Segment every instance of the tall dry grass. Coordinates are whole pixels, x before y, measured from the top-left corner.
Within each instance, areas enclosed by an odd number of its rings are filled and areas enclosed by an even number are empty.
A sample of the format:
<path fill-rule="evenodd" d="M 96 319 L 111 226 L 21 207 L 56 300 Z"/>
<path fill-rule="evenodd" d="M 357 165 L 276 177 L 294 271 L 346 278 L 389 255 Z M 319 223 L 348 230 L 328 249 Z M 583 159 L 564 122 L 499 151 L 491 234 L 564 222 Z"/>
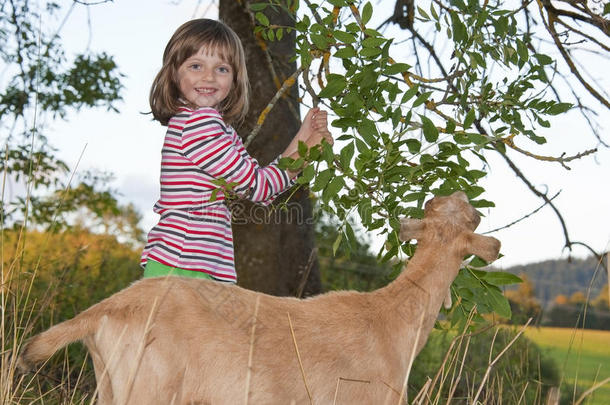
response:
<path fill-rule="evenodd" d="M 42 295 L 33 293 L 35 283 L 39 277 L 40 264 L 44 257 L 40 256 L 33 264 L 23 259 L 28 248 L 26 224 L 17 231 L 17 237 L 10 249 L 5 249 L 5 229 L 1 230 L 0 263 L 2 264 L 0 284 L 0 307 L 2 328 L 0 338 L 1 349 L 0 378 L 0 405 L 17 404 L 76 404 L 89 403 L 91 387 L 96 386 L 82 349 L 65 349 L 64 353 L 54 357 L 33 374 L 20 374 L 17 370 L 16 362 L 18 354 L 28 336 L 48 326 L 48 316 L 51 304 L 57 299 L 63 289 L 59 287 L 61 279 L 49 284 Z M 79 356 L 68 356 L 69 351 L 73 353 L 81 351 Z"/>

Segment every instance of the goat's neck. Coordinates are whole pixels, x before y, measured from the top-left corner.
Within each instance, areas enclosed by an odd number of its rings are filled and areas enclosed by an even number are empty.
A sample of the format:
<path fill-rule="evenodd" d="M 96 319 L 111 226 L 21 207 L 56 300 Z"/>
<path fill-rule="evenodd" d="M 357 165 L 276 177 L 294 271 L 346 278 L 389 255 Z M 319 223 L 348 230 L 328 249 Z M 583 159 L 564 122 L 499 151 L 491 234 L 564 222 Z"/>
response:
<path fill-rule="evenodd" d="M 424 243 L 420 241 L 415 255 L 407 262 L 406 266 L 396 280 L 386 287 L 378 291 L 382 302 L 386 305 L 387 314 L 394 324 L 395 330 L 403 336 L 412 336 L 412 332 L 421 327 L 418 347 L 421 348 L 434 324 L 442 304 L 448 293 L 451 284 L 457 275 L 463 258 L 457 251 L 456 247 L 450 244 L 429 241 Z"/>

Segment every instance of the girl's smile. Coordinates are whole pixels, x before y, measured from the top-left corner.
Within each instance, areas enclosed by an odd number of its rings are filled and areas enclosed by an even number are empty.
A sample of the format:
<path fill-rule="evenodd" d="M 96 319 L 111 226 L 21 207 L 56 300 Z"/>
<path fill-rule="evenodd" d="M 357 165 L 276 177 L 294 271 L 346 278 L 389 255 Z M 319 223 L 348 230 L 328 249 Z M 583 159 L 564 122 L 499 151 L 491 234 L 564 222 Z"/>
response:
<path fill-rule="evenodd" d="M 223 59 L 216 53 L 212 53 L 202 47 L 198 52 L 186 60 L 178 69 L 178 79 L 180 91 L 183 97 L 191 104 L 198 108 L 205 107 L 210 107 L 217 108 L 222 101 L 226 98 L 232 88 L 233 80 L 233 70 L 230 64 Z"/>

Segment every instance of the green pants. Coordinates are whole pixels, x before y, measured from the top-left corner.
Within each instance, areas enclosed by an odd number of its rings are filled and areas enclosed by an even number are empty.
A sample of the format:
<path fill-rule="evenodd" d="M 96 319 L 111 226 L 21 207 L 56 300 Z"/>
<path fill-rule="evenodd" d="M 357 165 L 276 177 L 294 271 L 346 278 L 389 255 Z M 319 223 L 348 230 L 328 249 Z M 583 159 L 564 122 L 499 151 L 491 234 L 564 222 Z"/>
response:
<path fill-rule="evenodd" d="M 197 271 L 191 271 L 169 266 L 163 264 L 152 260 L 148 260 L 144 271 L 143 278 L 159 277 L 170 275 L 187 277 L 205 279 L 214 280 L 214 278 L 209 274 Z"/>

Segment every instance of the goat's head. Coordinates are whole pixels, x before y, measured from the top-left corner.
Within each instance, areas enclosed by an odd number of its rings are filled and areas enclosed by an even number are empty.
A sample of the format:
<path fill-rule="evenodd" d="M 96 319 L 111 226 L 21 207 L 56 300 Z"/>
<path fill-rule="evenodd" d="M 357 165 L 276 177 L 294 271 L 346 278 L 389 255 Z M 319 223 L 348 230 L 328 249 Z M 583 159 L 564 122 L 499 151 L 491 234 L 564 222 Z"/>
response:
<path fill-rule="evenodd" d="M 421 242 L 427 239 L 438 238 L 445 242 L 455 241 L 463 254 L 475 254 L 489 263 L 498 257 L 500 243 L 497 239 L 472 233 L 480 223 L 480 215 L 470 203 L 465 193 L 458 191 L 449 196 L 436 197 L 426 203 L 423 220 L 410 218 L 402 219 L 401 224 L 400 236 L 401 240 L 416 239 Z"/>

